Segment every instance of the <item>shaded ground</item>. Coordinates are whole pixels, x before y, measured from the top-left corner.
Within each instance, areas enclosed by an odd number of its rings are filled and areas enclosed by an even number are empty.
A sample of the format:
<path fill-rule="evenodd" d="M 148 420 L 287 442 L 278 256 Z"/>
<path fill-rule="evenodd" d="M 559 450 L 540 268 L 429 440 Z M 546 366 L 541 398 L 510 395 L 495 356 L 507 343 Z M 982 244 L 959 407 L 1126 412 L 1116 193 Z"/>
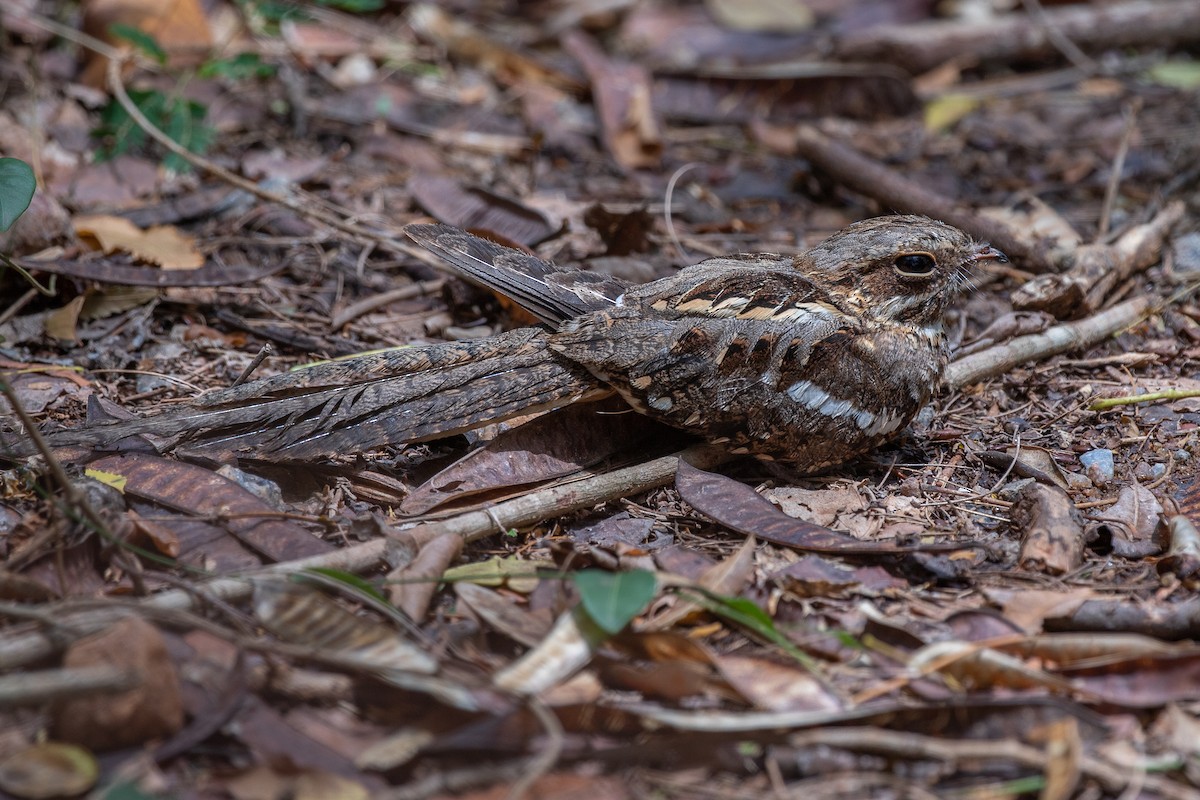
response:
<path fill-rule="evenodd" d="M 115 20 L 151 36 L 173 59 L 117 69 L 133 103 L 209 159 L 181 173 L 138 130 L 79 31 L 110 31 L 112 8 L 85 2 L 87 18 L 32 0 L 5 11 L 0 153 L 32 163 L 43 190 L 1 247 L 32 274 L 0 273 L 0 371 L 20 403 L 47 430 L 106 415 L 149 414 L 240 378 L 378 348 L 482 336 L 530 322 L 492 297 L 445 277 L 398 230 L 428 217 L 486 234 L 555 260 L 644 282 L 715 253 L 799 252 L 852 221 L 894 210 L 943 216 L 1011 252 L 1013 262 L 984 269 L 949 318 L 960 366 L 900 441 L 825 477 L 801 480 L 746 460 L 676 473 L 671 454 L 691 444 L 632 415 L 576 410 L 445 440 L 283 466 L 244 459 L 236 469 L 143 443 L 120 455 L 71 451 L 13 463 L 1 473 L 0 795 L 37 796 L 22 768 L 57 758 L 41 734 L 99 756 L 99 786 L 134 784 L 145 797 L 498 796 L 530 787 L 534 797 L 891 796 L 1195 797 L 1197 759 L 1196 449 L 1200 380 L 1200 308 L 1189 292 L 1200 274 L 1199 16 L 1189 2 L 1059 5 L 940 28 L 926 4 L 814 3 L 815 28 L 785 2 L 770 11 L 769 34 L 741 30 L 758 4 L 672 7 L 536 3 L 409 6 L 355 13 L 318 7 L 279 25 L 266 6 L 213 4 Z M 1006 363 L 1007 344 L 1065 323 L 1089 343 Z M 277 579 L 315 565 L 362 574 L 374 590 L 327 570 L 290 585 Z M 1096 411 L 1095 400 L 1165 392 Z"/>

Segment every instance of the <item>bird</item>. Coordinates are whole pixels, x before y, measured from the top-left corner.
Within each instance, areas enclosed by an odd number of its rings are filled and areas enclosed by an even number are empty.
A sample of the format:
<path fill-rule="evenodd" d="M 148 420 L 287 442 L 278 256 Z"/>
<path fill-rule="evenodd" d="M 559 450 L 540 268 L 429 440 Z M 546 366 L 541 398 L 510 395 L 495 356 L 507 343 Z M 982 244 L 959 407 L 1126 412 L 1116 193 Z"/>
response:
<path fill-rule="evenodd" d="M 797 474 L 814 474 L 841 465 L 896 437 L 934 394 L 950 353 L 941 317 L 980 261 L 1006 261 L 1003 253 L 938 220 L 912 215 L 889 215 L 857 221 L 801 254 L 744 253 L 711 258 L 640 286 L 585 270 L 561 268 L 542 259 L 446 225 L 415 223 L 403 228 L 408 237 L 444 260 L 446 271 L 505 296 L 532 314 L 540 323 L 476 340 L 421 345 L 334 361 L 204 394 L 182 407 L 157 415 L 46 433 L 50 446 L 85 445 L 105 450 L 138 433 L 167 437 L 169 445 L 275 461 L 301 461 L 446 437 L 514 417 L 617 395 L 636 411 L 736 453 L 781 463 Z"/>

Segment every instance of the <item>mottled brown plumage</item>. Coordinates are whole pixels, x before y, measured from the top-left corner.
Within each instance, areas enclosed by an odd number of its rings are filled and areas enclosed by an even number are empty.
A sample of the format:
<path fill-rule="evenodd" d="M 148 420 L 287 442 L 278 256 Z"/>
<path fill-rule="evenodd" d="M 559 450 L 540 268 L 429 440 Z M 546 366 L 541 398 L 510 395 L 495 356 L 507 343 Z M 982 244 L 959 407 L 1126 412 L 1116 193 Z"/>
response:
<path fill-rule="evenodd" d="M 440 437 L 528 412 L 619 393 L 635 410 L 730 448 L 812 473 L 843 462 L 895 436 L 931 396 L 948 358 L 940 317 L 974 261 L 1003 257 L 953 227 L 923 217 L 891 216 L 856 223 L 800 256 L 750 254 L 711 259 L 637 288 L 585 271 L 559 269 L 537 258 L 441 225 L 409 225 L 409 236 L 447 261 L 450 271 L 510 297 L 546 324 L 472 342 L 432 345 L 335 362 L 205 395 L 188 408 L 157 417 L 54 433 L 52 443 L 108 446 L 135 433 L 154 433 L 225 451 L 278 459 L 301 459 Z"/>

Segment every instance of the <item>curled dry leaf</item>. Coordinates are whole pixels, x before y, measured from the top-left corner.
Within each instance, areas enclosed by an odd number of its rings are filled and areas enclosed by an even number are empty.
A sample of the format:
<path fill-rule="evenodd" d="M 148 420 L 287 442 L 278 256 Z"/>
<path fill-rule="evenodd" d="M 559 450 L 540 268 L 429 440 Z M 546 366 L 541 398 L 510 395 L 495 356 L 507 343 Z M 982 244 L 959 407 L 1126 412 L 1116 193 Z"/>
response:
<path fill-rule="evenodd" d="M 81 795 L 94 786 L 100 775 L 100 767 L 94 756 L 83 748 L 59 742 L 45 742 L 8 754 L 0 763 L 0 790 L 20 800 L 40 800 Z"/>
<path fill-rule="evenodd" d="M 568 611 L 560 616 L 547 636 L 525 655 L 495 674 L 493 681 L 495 687 L 504 691 L 523 696 L 536 695 L 564 682 L 590 661 L 595 650 L 608 636 L 584 614 Z"/>
<path fill-rule="evenodd" d="M 916 677 L 939 673 L 949 677 L 960 686 L 972 689 L 1027 689 L 1040 688 L 1066 694 L 1072 690 L 1070 683 L 1043 670 L 1032 667 L 1017 657 L 989 648 L 961 641 L 945 641 L 926 646 L 913 655 L 908 664 L 909 672 Z"/>
<path fill-rule="evenodd" d="M 389 596 L 393 603 L 411 619 L 419 621 L 424 618 L 441 576 L 451 563 L 457 558 L 463 547 L 463 537 L 448 532 L 422 545 L 418 554 L 411 563 L 389 573 Z"/>
<path fill-rule="evenodd" d="M 415 646 L 403 640 L 394 628 L 351 613 L 331 598 L 314 589 L 288 584 L 279 580 L 260 580 L 255 582 L 254 595 L 255 614 L 265 627 L 284 641 L 308 647 L 318 652 L 371 671 L 392 670 L 429 674 L 436 672 L 438 664 L 432 657 Z"/>
<path fill-rule="evenodd" d="M 1158 562 L 1157 567 L 1160 574 L 1171 573 L 1193 586 L 1200 569 L 1200 529 L 1186 516 L 1180 514 L 1171 517 L 1167 524 L 1170 540 L 1168 554 Z"/>
<path fill-rule="evenodd" d="M 1088 529 L 1089 534 L 1110 539 L 1115 553 L 1124 557 L 1139 558 L 1158 552 L 1160 548 L 1154 540 L 1154 534 L 1164 509 L 1152 492 L 1136 482 L 1121 489 L 1116 503 L 1091 514 Z"/>

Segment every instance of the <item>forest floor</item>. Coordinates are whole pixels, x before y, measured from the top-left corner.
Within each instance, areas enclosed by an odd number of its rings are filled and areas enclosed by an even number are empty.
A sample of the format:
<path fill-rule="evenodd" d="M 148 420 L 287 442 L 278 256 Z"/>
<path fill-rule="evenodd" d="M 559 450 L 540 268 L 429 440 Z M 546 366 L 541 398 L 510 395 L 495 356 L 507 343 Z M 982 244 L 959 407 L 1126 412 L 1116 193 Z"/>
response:
<path fill-rule="evenodd" d="M 798 478 L 751 459 L 728 460 L 640 417 L 585 405 L 435 441 L 281 463 L 245 456 L 231 464 L 146 438 L 112 453 L 65 447 L 0 461 L 0 795 L 203 798 L 524 796 L 537 798 L 1200 797 L 1200 484 L 1196 484 L 1200 382 L 1200 6 L 1181 0 L 1025 4 L 1007 12 L 963 1 L 958 18 L 936 17 L 932 2 L 535 0 L 420 5 L 353 0 L 293 6 L 255 0 L 132 4 L 17 0 L 0 12 L 0 154 L 30 163 L 40 184 L 31 207 L 0 240 L 1 446 L 36 449 L 12 405 L 46 431 L 178 408 L 202 392 L 369 350 L 482 337 L 531 323 L 516 309 L 451 277 L 400 231 L 408 222 L 439 220 L 573 266 L 643 283 L 714 255 L 755 251 L 798 254 L 854 221 L 891 212 L 938 216 L 1009 254 L 1009 264 L 983 264 L 946 318 L 955 353 L 942 388 L 898 440 L 820 477 Z M 156 127 L 189 150 L 169 151 Z"/>

